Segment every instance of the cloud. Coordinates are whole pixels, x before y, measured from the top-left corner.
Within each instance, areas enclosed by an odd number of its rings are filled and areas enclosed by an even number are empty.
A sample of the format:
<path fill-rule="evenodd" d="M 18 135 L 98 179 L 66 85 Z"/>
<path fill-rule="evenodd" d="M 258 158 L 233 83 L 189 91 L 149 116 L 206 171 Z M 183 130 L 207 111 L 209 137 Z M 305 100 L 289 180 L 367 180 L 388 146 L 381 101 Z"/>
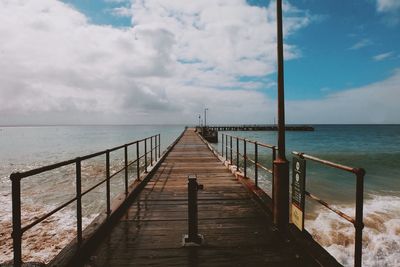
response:
<path fill-rule="evenodd" d="M 387 25 L 392 26 L 397 25 L 400 21 L 400 1 L 396 0 L 376 0 L 376 4 L 377 12 L 385 16 L 382 17 L 383 20 Z"/>
<path fill-rule="evenodd" d="M 374 43 L 369 39 L 366 38 L 362 39 L 349 48 L 351 50 L 357 50 L 362 48 L 368 46 L 372 45 Z"/>
<path fill-rule="evenodd" d="M 125 7 L 116 7 L 110 10 L 112 15 L 122 17 L 131 17 L 132 15 L 131 10 L 129 8 Z"/>
<path fill-rule="evenodd" d="M 399 123 L 400 105 L 397 103 L 400 96 L 400 69 L 396 69 L 390 77 L 384 80 L 361 87 L 348 89 L 341 92 L 329 94 L 326 98 L 320 100 L 292 101 L 287 101 L 287 115 L 289 123 L 331 123 L 329 124 L 341 123 Z"/>
<path fill-rule="evenodd" d="M 244 80 L 240 77 L 266 77 L 275 73 L 276 35 L 274 4 L 264 7 L 251 6 L 244 0 L 165 1 L 147 0 L 131 2 L 126 8 L 115 10 L 119 15 L 132 15 L 132 27 L 124 28 L 91 24 L 90 20 L 72 6 L 59 1 L 50 0 L 18 1 L 5 0 L 0 2 L 0 67 L 2 71 L 0 78 L 0 124 L 67 123 L 168 123 L 191 122 L 194 115 L 207 105 L 215 118 L 224 121 L 236 114 L 231 120 L 246 121 L 250 118 L 262 123 L 273 114 L 272 101 L 259 91 L 263 84 L 271 84 L 271 80 L 266 78 L 262 84 Z M 285 2 L 285 38 L 311 23 L 308 14 Z M 286 60 L 299 57 L 301 52 L 296 46 L 285 43 Z"/>
<path fill-rule="evenodd" d="M 400 1 L 396 0 L 377 0 L 377 8 L 378 12 L 395 12 L 399 10 L 400 10 Z"/>
<path fill-rule="evenodd" d="M 375 56 L 373 56 L 373 60 L 376 61 L 381 61 L 387 59 L 394 54 L 393 53 L 392 51 L 390 52 L 379 54 Z"/>

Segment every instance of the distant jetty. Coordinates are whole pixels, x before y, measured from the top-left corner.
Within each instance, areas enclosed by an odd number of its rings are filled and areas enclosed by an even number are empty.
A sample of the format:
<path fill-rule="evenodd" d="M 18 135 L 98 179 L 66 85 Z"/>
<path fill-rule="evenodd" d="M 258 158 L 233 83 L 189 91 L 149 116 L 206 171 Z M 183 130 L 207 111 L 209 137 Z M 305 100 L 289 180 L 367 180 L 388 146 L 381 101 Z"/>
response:
<path fill-rule="evenodd" d="M 208 125 L 207 128 L 211 130 L 218 131 L 277 131 L 278 127 L 275 125 L 267 125 L 257 124 L 251 125 L 245 124 L 243 125 Z M 314 127 L 307 125 L 287 125 L 285 128 L 286 131 L 314 131 Z"/>

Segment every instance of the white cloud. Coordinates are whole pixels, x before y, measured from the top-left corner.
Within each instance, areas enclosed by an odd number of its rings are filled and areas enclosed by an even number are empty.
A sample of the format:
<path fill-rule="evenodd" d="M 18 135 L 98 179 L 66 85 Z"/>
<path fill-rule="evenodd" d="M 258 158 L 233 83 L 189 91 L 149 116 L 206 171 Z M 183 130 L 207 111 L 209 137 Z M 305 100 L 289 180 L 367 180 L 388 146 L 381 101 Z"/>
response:
<path fill-rule="evenodd" d="M 125 7 L 118 7 L 111 9 L 111 14 L 115 16 L 124 17 L 131 17 L 132 15 L 131 10 L 129 8 Z"/>
<path fill-rule="evenodd" d="M 381 14 L 382 14 L 382 19 L 387 25 L 392 26 L 393 26 L 397 25 L 400 21 L 400 1 L 398 0 L 376 0 L 376 4 L 377 12 Z"/>
<path fill-rule="evenodd" d="M 163 1 L 148 0 L 133 1 L 128 9 L 119 10 L 122 15 L 133 14 L 132 21 L 134 26 L 130 28 L 116 28 L 91 24 L 87 18 L 71 6 L 58 1 L 50 0 L 20 1 L 2 0 L 0 4 L 0 65 L 2 72 L 0 79 L 0 123 L 144 123 L 167 123 L 192 121 L 193 116 L 206 104 L 218 119 L 237 111 L 236 121 L 251 118 L 264 122 L 266 117 L 259 114 L 272 114 L 274 109 L 269 100 L 259 91 L 260 83 L 241 81 L 242 76 L 266 76 L 275 72 L 275 12 L 272 4 L 266 8 L 249 6 L 245 0 Z M 307 14 L 285 3 L 285 37 L 289 36 L 311 22 Z M 286 59 L 300 57 L 298 48 L 286 43 Z"/>
<path fill-rule="evenodd" d="M 349 89 L 338 93 L 334 93 L 321 100 L 297 101 L 287 101 L 287 115 L 289 123 L 375 123 L 399 123 L 400 106 L 398 102 L 400 98 L 400 69 L 397 69 L 388 79 L 358 88 Z"/>
<path fill-rule="evenodd" d="M 376 61 L 381 61 L 387 59 L 394 54 L 392 53 L 394 52 L 389 52 L 385 53 L 379 54 L 375 56 L 373 56 L 373 60 Z"/>
<path fill-rule="evenodd" d="M 351 50 L 357 50 L 362 48 L 368 46 L 372 45 L 374 43 L 369 39 L 366 38 L 362 39 L 349 48 Z"/>
<path fill-rule="evenodd" d="M 400 1 L 398 0 L 377 0 L 377 10 L 380 12 L 395 12 L 395 11 L 400 9 Z"/>

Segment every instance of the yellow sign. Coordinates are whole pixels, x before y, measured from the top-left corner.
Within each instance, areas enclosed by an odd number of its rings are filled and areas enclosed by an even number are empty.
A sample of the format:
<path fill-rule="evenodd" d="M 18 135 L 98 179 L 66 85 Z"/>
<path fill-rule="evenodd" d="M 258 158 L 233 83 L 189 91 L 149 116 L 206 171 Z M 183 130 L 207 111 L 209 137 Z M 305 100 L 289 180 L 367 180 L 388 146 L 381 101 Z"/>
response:
<path fill-rule="evenodd" d="M 299 231 L 303 231 L 303 213 L 296 205 L 292 204 L 291 215 L 292 222 L 301 230 Z"/>

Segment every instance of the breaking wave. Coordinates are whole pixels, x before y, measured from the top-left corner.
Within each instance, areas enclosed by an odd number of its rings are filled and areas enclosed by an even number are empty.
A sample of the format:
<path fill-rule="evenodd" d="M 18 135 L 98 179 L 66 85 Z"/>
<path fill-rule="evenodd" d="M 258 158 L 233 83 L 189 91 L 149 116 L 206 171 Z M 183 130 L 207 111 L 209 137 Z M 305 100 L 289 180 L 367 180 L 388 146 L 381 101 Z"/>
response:
<path fill-rule="evenodd" d="M 364 202 L 364 221 L 365 227 L 363 231 L 363 266 L 383 267 L 386 266 L 400 266 L 400 197 L 394 196 L 378 196 L 376 195 Z M 316 218 L 306 220 L 305 225 L 307 230 L 319 244 L 320 244 L 342 264 L 345 266 L 353 266 L 354 257 L 354 228 L 352 224 L 339 217 L 334 213 L 324 208 L 316 210 Z M 335 207 L 351 216 L 355 215 L 354 208 L 344 205 L 339 205 Z"/>

